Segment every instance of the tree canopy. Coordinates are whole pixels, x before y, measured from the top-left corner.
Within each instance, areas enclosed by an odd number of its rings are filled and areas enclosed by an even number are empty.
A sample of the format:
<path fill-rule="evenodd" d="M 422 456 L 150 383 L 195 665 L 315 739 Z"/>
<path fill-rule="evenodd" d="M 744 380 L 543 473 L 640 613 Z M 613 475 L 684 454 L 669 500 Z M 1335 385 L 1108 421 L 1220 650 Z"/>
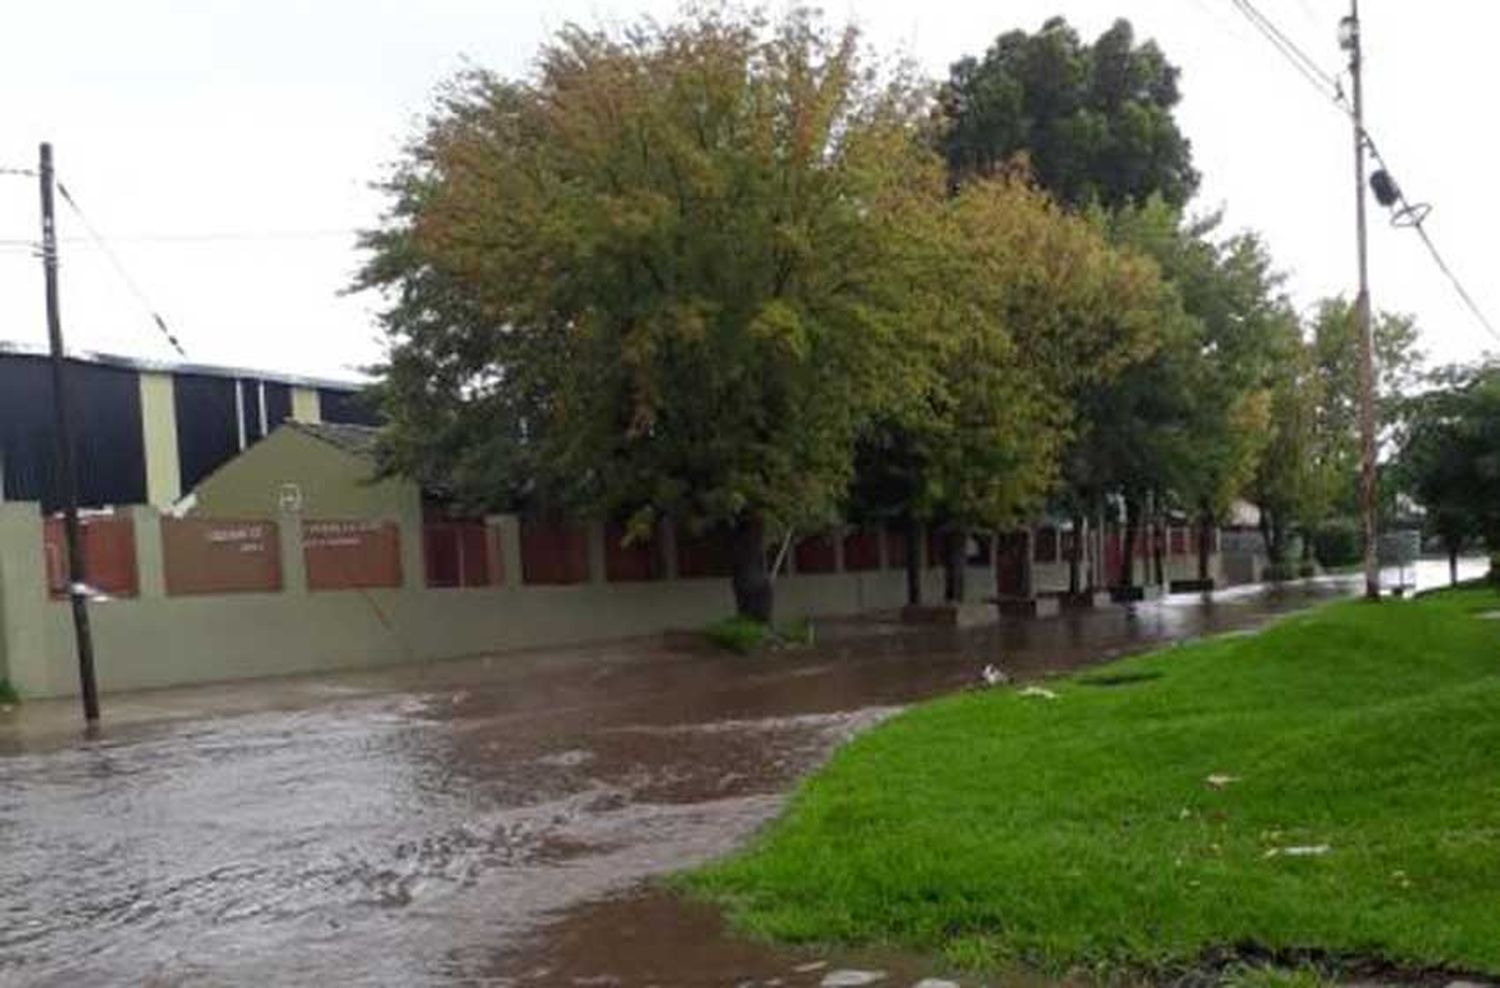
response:
<path fill-rule="evenodd" d="M 993 179 L 951 196 L 942 159 L 933 149 L 924 91 L 908 79 L 874 72 L 853 31 L 835 31 L 801 9 L 774 23 L 713 11 L 616 32 L 566 28 L 543 52 L 535 78 L 514 81 L 471 70 L 451 84 L 390 182 L 391 220 L 366 239 L 372 255 L 359 284 L 387 291 L 390 358 L 384 372 L 386 467 L 417 476 L 441 476 L 472 503 L 612 513 L 644 535 L 658 517 L 735 533 L 739 606 L 762 617 L 770 608 L 761 543 L 765 533 L 832 522 L 851 485 L 855 443 L 878 422 L 895 423 L 923 465 L 917 509 L 985 526 L 1012 521 L 1048 491 L 1075 387 L 1108 376 L 1152 347 L 1156 266 L 1113 249 L 1098 231 L 1020 180 Z"/>
<path fill-rule="evenodd" d="M 942 142 L 954 178 L 1001 171 L 1023 154 L 1040 184 L 1063 202 L 1077 207 L 1095 202 L 1111 210 L 1159 196 L 1174 207 L 1182 207 L 1196 190 L 1200 178 L 1192 166 L 1190 145 L 1172 116 L 1179 99 L 1178 72 L 1153 41 L 1137 44 L 1131 23 L 1121 19 L 1088 45 L 1063 18 L 1051 18 L 1035 34 L 1015 30 L 999 36 L 982 57 L 965 57 L 953 65 L 941 95 L 943 112 L 950 125 Z"/>

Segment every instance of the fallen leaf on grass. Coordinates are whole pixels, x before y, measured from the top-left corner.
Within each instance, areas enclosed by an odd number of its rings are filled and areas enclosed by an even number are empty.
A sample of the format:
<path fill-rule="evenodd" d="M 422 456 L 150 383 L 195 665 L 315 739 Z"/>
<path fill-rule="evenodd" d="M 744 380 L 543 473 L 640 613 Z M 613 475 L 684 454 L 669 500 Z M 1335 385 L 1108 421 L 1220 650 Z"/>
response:
<path fill-rule="evenodd" d="M 1222 789 L 1231 783 L 1239 781 L 1238 777 L 1226 774 L 1216 773 L 1208 776 L 1205 781 L 1210 787 L 1217 789 Z"/>

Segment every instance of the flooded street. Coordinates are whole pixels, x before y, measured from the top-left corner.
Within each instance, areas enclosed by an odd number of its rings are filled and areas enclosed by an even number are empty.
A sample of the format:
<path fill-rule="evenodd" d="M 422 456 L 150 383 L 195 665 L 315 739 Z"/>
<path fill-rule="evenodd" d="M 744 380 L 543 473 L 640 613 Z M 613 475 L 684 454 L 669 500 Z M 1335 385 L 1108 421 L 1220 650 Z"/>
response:
<path fill-rule="evenodd" d="M 776 812 L 789 788 L 842 741 L 914 700 L 966 687 L 990 661 L 1021 678 L 1042 676 L 1162 642 L 1254 626 L 1272 615 L 1352 592 L 1354 581 L 1327 581 L 1275 591 L 1229 591 L 1210 603 L 1187 597 L 964 632 L 918 631 L 872 621 L 821 625 L 817 648 L 746 658 L 654 643 L 588 647 L 372 672 L 106 697 L 104 736 L 79 741 L 72 703 L 37 703 L 0 718 L 0 984 L 78 986 L 114 984 L 621 985 L 818 984 L 821 959 L 740 942 L 723 934 L 716 914 L 652 889 L 645 880 L 732 850 Z M 908 978 L 931 973 L 899 958 L 854 958 Z M 1424 583 L 1447 579 L 1443 565 L 1421 572 Z"/>

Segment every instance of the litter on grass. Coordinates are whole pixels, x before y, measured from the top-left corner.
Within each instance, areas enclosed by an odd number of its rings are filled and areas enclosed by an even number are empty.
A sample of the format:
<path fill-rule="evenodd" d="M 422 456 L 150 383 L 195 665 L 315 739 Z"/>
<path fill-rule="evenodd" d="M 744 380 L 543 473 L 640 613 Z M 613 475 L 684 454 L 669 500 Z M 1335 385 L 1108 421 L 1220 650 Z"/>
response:
<path fill-rule="evenodd" d="M 985 665 L 981 673 L 981 677 L 984 684 L 989 687 L 1007 684 L 1011 681 L 1010 675 L 993 664 Z"/>
<path fill-rule="evenodd" d="M 1332 848 L 1328 845 L 1314 845 L 1312 846 L 1295 846 L 1283 848 L 1272 848 L 1266 851 L 1264 858 L 1272 858 L 1281 856 L 1288 857 L 1310 857 L 1326 855 Z"/>
<path fill-rule="evenodd" d="M 1222 789 L 1232 783 L 1239 781 L 1238 777 L 1221 773 L 1215 773 L 1208 776 L 1205 781 L 1210 787 L 1217 789 Z"/>
<path fill-rule="evenodd" d="M 1028 686 L 1018 691 L 1018 695 L 1022 697 L 1050 700 L 1055 700 L 1059 697 L 1056 692 L 1042 687 L 1034 686 Z"/>

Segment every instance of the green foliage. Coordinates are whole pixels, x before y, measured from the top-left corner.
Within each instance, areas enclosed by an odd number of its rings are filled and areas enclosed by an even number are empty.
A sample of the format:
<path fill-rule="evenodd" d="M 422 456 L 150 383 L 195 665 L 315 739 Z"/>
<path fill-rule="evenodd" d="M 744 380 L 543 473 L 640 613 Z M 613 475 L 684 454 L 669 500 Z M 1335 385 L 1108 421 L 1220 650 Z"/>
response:
<path fill-rule="evenodd" d="M 810 620 L 803 618 L 778 628 L 738 614 L 715 622 L 704 629 L 704 634 L 710 643 L 722 649 L 740 654 L 750 654 L 768 646 L 783 647 L 812 645 L 814 641 L 814 629 Z"/>
<path fill-rule="evenodd" d="M 1359 336 L 1355 306 L 1342 297 L 1322 300 L 1312 318 L 1311 358 L 1318 378 L 1318 397 L 1309 464 L 1313 486 L 1303 510 L 1303 522 L 1311 525 L 1331 513 L 1354 515 L 1359 513 L 1360 436 L 1359 417 Z M 1374 357 L 1378 375 L 1376 383 L 1376 424 L 1382 443 L 1390 439 L 1406 406 L 1404 398 L 1417 382 L 1424 355 L 1418 348 L 1418 330 L 1412 317 L 1378 312 L 1373 324 Z"/>
<path fill-rule="evenodd" d="M 705 636 L 713 644 L 720 648 L 742 654 L 748 654 L 759 648 L 773 633 L 771 625 L 738 614 L 715 622 L 704 629 Z"/>
<path fill-rule="evenodd" d="M 1137 45 L 1131 23 L 1121 19 L 1091 44 L 1084 44 L 1064 19 L 1052 18 L 1035 35 L 1016 30 L 1000 36 L 980 60 L 969 56 L 954 64 L 940 98 L 949 125 L 942 144 L 955 176 L 996 174 L 1022 154 L 1041 184 L 1063 203 L 1075 206 L 1096 202 L 1110 209 L 1160 196 L 1178 208 L 1190 198 L 1200 179 L 1191 164 L 1190 146 L 1172 116 L 1179 99 L 1177 70 L 1152 41 Z"/>
<path fill-rule="evenodd" d="M 1300 566 L 1298 562 L 1287 560 L 1269 562 L 1264 568 L 1262 574 L 1262 580 L 1269 582 L 1286 582 L 1298 578 Z"/>
<path fill-rule="evenodd" d="M 1211 956 L 1299 954 L 1326 958 L 1331 965 L 1363 958 L 1415 971 L 1433 966 L 1500 975 L 1500 942 L 1493 934 L 1500 901 L 1493 849 L 1500 701 L 1493 684 L 1500 665 L 1500 625 L 1477 617 L 1497 607 L 1493 588 L 1430 595 L 1398 606 L 1346 602 L 1284 621 L 1253 637 L 1224 637 L 1114 663 L 1110 672 L 1157 674 L 1110 689 L 1052 682 L 1057 700 L 1034 699 L 1010 690 L 967 692 L 918 707 L 853 741 L 795 795 L 785 816 L 745 853 L 695 874 L 689 884 L 725 903 L 739 929 L 785 941 L 891 945 L 992 967 L 1021 962 L 1050 971 L 1139 972 L 1154 981 L 1176 981 Z"/>
<path fill-rule="evenodd" d="M 19 696 L 7 679 L 0 678 L 0 705 L 13 705 L 19 703 Z"/>
<path fill-rule="evenodd" d="M 392 350 L 385 374 L 388 464 L 403 473 L 447 476 L 468 500 L 516 500 L 650 516 L 666 512 L 703 526 L 738 524 L 753 515 L 776 527 L 827 518 L 848 484 L 853 437 L 869 413 L 893 400 L 910 379 L 900 358 L 914 298 L 901 231 L 914 208 L 942 197 L 942 167 L 918 140 L 918 94 L 905 80 L 877 83 L 852 32 L 830 32 L 803 10 L 771 26 L 713 11 L 611 33 L 568 27 L 542 53 L 536 78 L 511 82 L 477 70 L 457 78 L 390 185 L 392 220 L 366 240 L 374 253 L 360 281 L 394 300 L 384 316 Z"/>
<path fill-rule="evenodd" d="M 1360 526 L 1352 520 L 1334 520 L 1321 525 L 1312 532 L 1313 553 L 1318 562 L 1325 568 L 1345 567 L 1358 562 L 1362 559 L 1362 532 Z"/>
<path fill-rule="evenodd" d="M 1162 286 L 1155 265 L 1142 256 L 1114 249 L 1088 221 L 1066 213 L 1043 194 L 1015 179 L 974 180 L 944 206 L 941 215 L 942 263 L 930 271 L 942 300 L 911 356 L 931 370 L 916 403 L 902 407 L 871 434 L 870 446 L 883 449 L 871 475 L 902 499 L 901 511 L 960 527 L 1005 527 L 1038 508 L 1054 485 L 1061 446 L 1074 421 L 1070 398 L 1086 387 L 1104 383 L 1156 348 Z"/>
<path fill-rule="evenodd" d="M 1427 529 L 1454 551 L 1467 539 L 1483 537 L 1491 546 L 1500 544 L 1500 367 L 1481 366 L 1440 370 L 1429 379 L 1430 390 L 1406 403 L 1394 472 L 1396 485 L 1424 508 Z"/>

